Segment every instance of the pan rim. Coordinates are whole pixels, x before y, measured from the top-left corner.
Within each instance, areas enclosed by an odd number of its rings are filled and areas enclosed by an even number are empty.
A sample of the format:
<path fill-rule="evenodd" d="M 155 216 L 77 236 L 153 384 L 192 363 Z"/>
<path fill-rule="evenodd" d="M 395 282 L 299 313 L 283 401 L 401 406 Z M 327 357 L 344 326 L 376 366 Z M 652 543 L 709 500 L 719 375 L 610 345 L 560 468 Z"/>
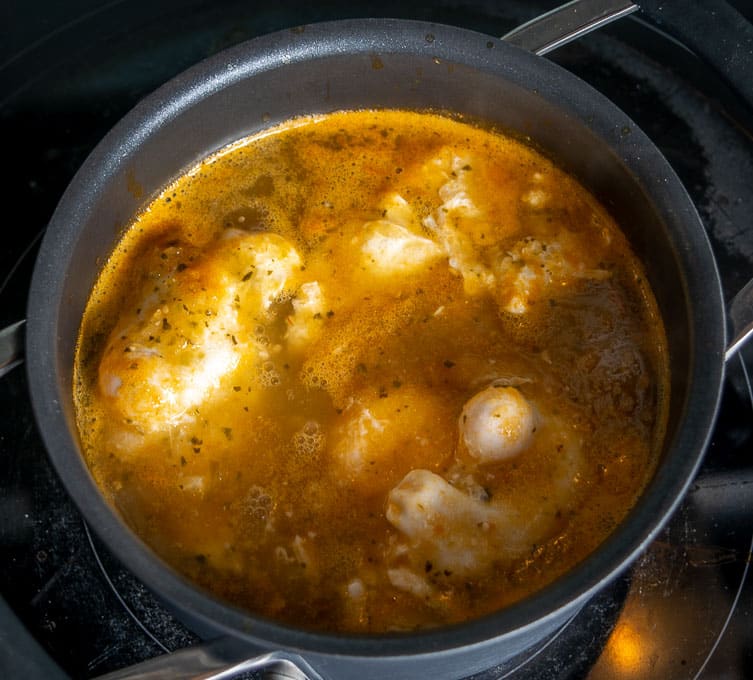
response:
<path fill-rule="evenodd" d="M 66 305 L 60 294 L 67 271 L 59 255 L 71 251 L 78 218 L 93 199 L 86 188 L 113 174 L 113 164 L 120 164 L 138 149 L 145 127 L 152 130 L 155 120 L 165 121 L 230 84 L 284 64 L 344 54 L 357 48 L 360 54 L 415 52 L 418 43 L 429 57 L 456 61 L 521 81 L 529 70 L 540 75 L 542 59 L 485 35 L 462 29 L 416 21 L 377 19 L 328 22 L 260 37 L 209 58 L 168 82 L 142 102 L 105 137 L 73 179 L 51 221 L 38 256 L 29 297 L 27 345 L 27 369 L 35 415 L 54 466 L 88 522 L 120 560 L 151 588 L 179 608 L 187 606 L 194 617 L 259 646 L 280 646 L 294 651 L 374 657 L 434 654 L 438 651 L 482 645 L 510 636 L 523 635 L 531 627 L 582 604 L 608 580 L 617 576 L 655 538 L 679 503 L 700 464 L 718 408 L 723 378 L 723 353 L 726 342 L 721 284 L 702 224 L 679 180 L 655 147 L 626 115 L 569 72 L 547 61 L 539 86 L 562 81 L 573 84 L 568 93 L 541 91 L 541 97 L 554 97 L 559 108 L 584 119 L 595 112 L 584 110 L 584 93 L 601 100 L 604 108 L 615 114 L 607 126 L 631 125 L 634 133 L 619 151 L 627 164 L 635 153 L 645 154 L 641 161 L 666 166 L 666 182 L 653 189 L 671 205 L 680 206 L 692 232 L 692 245 L 704 269 L 695 276 L 715 282 L 708 306 L 711 325 L 691 350 L 695 367 L 700 353 L 706 357 L 705 371 L 695 368 L 696 390 L 688 394 L 684 418 L 693 422 L 693 433 L 680 429 L 668 455 L 673 464 L 660 470 L 639 503 L 613 535 L 577 567 L 536 594 L 495 614 L 454 626 L 400 635 L 332 635 L 291 628 L 256 617 L 206 595 L 169 569 L 130 531 L 104 501 L 81 459 L 61 401 L 66 393 L 58 372 L 59 315 Z M 594 126 L 603 137 L 611 132 L 602 128 L 597 114 Z M 688 299 L 693 299 L 700 291 L 688 290 Z M 646 159 L 646 148 L 656 155 Z"/>

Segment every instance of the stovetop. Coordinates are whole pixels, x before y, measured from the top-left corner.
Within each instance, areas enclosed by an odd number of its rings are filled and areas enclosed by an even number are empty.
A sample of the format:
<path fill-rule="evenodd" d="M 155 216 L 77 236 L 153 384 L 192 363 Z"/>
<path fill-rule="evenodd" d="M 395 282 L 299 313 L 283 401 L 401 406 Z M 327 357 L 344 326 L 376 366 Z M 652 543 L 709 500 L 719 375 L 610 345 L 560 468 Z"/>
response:
<path fill-rule="evenodd" d="M 247 2 L 94 0 L 33 4 L 12 0 L 0 8 L 0 24 L 15 28 L 0 44 L 0 140 L 5 170 L 0 189 L 5 208 L 0 253 L 0 328 L 24 317 L 28 284 L 39 238 L 68 181 L 103 134 L 142 97 L 197 60 L 251 37 L 304 22 L 357 16 L 389 16 L 430 20 L 499 35 L 557 2 L 476 1 L 450 0 L 420 3 L 337 1 L 324 4 L 279 1 L 262 7 Z M 723 678 L 731 680 L 753 677 L 753 578 L 748 574 L 753 536 L 753 400 L 743 367 L 753 376 L 753 361 L 730 363 L 719 419 L 701 472 L 672 521 L 631 570 L 603 590 L 564 628 L 523 655 L 473 677 L 553 680 L 584 678 L 590 680 Z M 52 470 L 34 425 L 24 371 L 17 368 L 0 382 L 0 677 L 48 678 L 59 677 L 91 678 L 199 642 L 198 637 L 173 618 L 137 579 L 127 572 L 90 532 Z M 753 274 L 753 114 L 703 59 L 693 55 L 687 45 L 639 19 L 625 19 L 550 56 L 607 95 L 645 130 L 679 173 L 700 213 L 716 254 L 727 301 Z M 751 22 L 753 2 L 733 3 Z"/>

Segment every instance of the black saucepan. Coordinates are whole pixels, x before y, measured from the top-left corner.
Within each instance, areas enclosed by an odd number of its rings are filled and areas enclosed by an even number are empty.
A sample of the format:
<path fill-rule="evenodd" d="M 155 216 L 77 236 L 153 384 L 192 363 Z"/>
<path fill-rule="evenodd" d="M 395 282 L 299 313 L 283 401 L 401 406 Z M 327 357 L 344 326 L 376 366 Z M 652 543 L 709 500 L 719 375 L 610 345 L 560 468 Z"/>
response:
<path fill-rule="evenodd" d="M 53 464 L 87 521 L 114 554 L 200 635 L 221 640 L 202 649 L 207 666 L 216 655 L 235 660 L 263 652 L 293 660 L 311 676 L 334 678 L 462 677 L 506 659 L 560 627 L 601 587 L 625 568 L 655 537 L 683 496 L 702 458 L 715 417 L 724 373 L 727 321 L 713 255 L 694 206 L 667 162 L 644 134 L 615 106 L 574 76 L 546 60 L 494 38 L 451 27 L 392 20 L 358 20 L 315 25 L 262 37 L 217 55 L 170 81 L 128 114 L 95 149 L 71 183 L 52 218 L 37 261 L 29 298 L 26 349 L 27 367 L 35 416 Z M 661 463 L 635 508 L 607 541 L 585 561 L 539 593 L 496 614 L 461 625 L 413 634 L 362 636 L 316 634 L 264 620 L 212 598 L 169 569 L 125 525 L 100 494 L 80 454 L 73 413 L 71 377 L 77 332 L 87 298 L 101 266 L 132 217 L 167 183 L 207 154 L 230 142 L 297 115 L 345 109 L 382 107 L 445 110 L 511 130 L 530 141 L 577 177 L 610 209 L 642 260 L 664 317 L 671 354 L 671 413 Z"/>

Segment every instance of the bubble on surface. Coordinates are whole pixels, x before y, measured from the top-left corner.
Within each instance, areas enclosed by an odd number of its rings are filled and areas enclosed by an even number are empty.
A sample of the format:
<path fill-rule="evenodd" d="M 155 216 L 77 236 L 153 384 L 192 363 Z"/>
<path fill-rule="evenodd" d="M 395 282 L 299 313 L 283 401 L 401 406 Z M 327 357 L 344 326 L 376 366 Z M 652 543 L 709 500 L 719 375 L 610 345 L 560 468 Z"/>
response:
<path fill-rule="evenodd" d="M 259 379 L 261 384 L 266 387 L 270 387 L 278 385 L 280 382 L 280 374 L 273 361 L 266 361 L 259 367 Z"/>
<path fill-rule="evenodd" d="M 255 485 L 250 489 L 245 502 L 245 507 L 248 515 L 254 519 L 261 520 L 267 520 L 272 507 L 272 500 L 270 495 L 261 486 Z"/>
<path fill-rule="evenodd" d="M 293 444 L 295 452 L 298 456 L 309 457 L 313 456 L 322 450 L 325 440 L 325 436 L 320 427 L 319 423 L 315 421 L 308 421 L 300 430 L 293 435 Z"/>

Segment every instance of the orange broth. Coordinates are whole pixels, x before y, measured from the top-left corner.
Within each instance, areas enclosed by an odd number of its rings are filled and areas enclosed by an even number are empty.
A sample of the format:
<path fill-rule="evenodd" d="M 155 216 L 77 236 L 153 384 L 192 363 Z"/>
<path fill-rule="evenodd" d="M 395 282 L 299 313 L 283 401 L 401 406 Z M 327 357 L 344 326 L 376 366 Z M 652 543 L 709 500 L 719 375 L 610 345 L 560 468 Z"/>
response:
<path fill-rule="evenodd" d="M 75 367 L 74 393 L 80 437 L 92 475 L 125 522 L 173 568 L 220 598 L 262 616 L 300 627 L 329 631 L 378 632 L 434 627 L 483 615 L 515 602 L 554 580 L 594 550 L 626 515 L 655 469 L 665 424 L 668 398 L 667 350 L 663 327 L 640 264 L 609 214 L 581 185 L 537 152 L 510 137 L 440 115 L 402 111 L 355 111 L 294 120 L 218 151 L 172 183 L 135 219 L 100 275 L 83 318 Z M 493 431 L 499 409 L 476 414 L 469 401 L 480 394 L 514 396 L 527 409 L 528 421 L 512 405 L 512 427 Z M 494 447 L 501 436 L 520 443 L 520 451 Z"/>

